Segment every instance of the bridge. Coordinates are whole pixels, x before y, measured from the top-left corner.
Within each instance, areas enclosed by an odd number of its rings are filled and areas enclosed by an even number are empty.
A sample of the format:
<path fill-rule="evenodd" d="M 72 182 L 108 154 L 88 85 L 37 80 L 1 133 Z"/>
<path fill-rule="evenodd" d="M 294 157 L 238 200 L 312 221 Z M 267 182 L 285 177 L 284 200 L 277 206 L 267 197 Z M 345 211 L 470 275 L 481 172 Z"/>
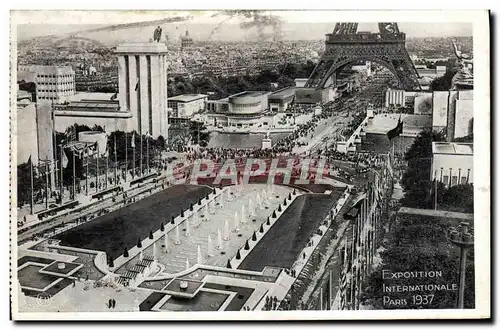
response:
<path fill-rule="evenodd" d="M 325 51 L 320 60 L 307 81 L 304 87 L 322 88 L 331 84 L 335 83 L 337 73 L 346 67 L 360 61 L 371 61 L 382 65 L 391 71 L 398 80 L 402 88 L 406 90 L 421 90 L 418 80 L 418 74 L 406 50 L 405 43 L 406 37 L 405 33 L 400 32 L 397 23 L 378 23 L 379 33 L 357 32 L 358 23 L 336 23 L 334 31 L 330 34 L 326 34 L 325 47 Z"/>

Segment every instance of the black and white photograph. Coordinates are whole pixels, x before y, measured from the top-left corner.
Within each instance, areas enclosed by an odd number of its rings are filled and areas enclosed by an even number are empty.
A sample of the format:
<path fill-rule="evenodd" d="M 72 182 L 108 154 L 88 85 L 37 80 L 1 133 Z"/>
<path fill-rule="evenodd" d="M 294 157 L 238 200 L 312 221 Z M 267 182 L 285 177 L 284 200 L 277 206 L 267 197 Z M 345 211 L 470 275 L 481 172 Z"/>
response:
<path fill-rule="evenodd" d="M 10 79 L 10 159 L 11 310 L 13 320 L 290 320 L 490 318 L 490 168 L 489 15 L 487 11 L 392 11 L 364 12 L 235 9 L 186 11 L 130 11 L 11 10 Z"/>

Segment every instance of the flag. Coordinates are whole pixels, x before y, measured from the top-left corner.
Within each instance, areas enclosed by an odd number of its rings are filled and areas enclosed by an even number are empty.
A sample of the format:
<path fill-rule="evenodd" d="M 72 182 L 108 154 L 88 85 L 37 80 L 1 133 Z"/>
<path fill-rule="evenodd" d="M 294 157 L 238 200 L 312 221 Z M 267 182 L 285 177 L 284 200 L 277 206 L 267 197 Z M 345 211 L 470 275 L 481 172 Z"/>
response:
<path fill-rule="evenodd" d="M 66 168 L 68 164 L 68 159 L 65 152 L 64 153 L 64 148 L 61 153 L 62 159 L 62 164 L 63 168 Z"/>
<path fill-rule="evenodd" d="M 403 131 L 403 121 L 401 121 L 401 114 L 400 117 L 396 126 L 396 127 L 391 130 L 387 132 L 387 137 L 390 139 L 388 140 L 393 140 L 394 138 L 399 136 Z"/>
<path fill-rule="evenodd" d="M 66 130 L 64 134 L 65 140 L 67 140 L 67 142 L 71 142 L 76 140 L 76 130 L 74 126 L 69 126 Z"/>
<path fill-rule="evenodd" d="M 135 132 L 132 133 L 131 143 L 131 147 L 134 148 L 135 148 Z"/>
<path fill-rule="evenodd" d="M 136 87 L 135 85 L 135 90 L 136 92 L 139 88 L 139 78 L 137 78 Z"/>
<path fill-rule="evenodd" d="M 357 198 L 350 210 L 344 215 L 344 218 L 349 219 L 355 219 L 360 211 L 363 204 L 367 196 L 366 193 L 364 193 L 357 197 Z"/>

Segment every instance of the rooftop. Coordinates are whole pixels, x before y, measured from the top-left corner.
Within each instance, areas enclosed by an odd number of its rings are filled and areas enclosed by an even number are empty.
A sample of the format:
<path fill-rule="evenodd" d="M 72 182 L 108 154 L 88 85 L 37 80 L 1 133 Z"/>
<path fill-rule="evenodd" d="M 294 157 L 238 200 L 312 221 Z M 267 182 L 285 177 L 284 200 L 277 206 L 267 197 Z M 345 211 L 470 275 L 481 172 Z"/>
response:
<path fill-rule="evenodd" d="M 418 133 L 424 128 L 432 126 L 432 116 L 428 115 L 399 114 L 398 114 L 376 114 L 373 119 L 369 119 L 367 123 L 366 130 L 367 133 L 376 133 L 385 134 L 390 130 L 396 127 L 400 116 L 403 123 L 403 134 L 412 133 Z"/>
<path fill-rule="evenodd" d="M 281 99 L 295 95 L 295 88 L 293 87 L 288 87 L 283 89 L 282 89 L 272 93 L 269 97 L 269 99 Z"/>
<path fill-rule="evenodd" d="M 472 221 L 474 220 L 474 214 L 457 212 L 446 211 L 442 210 L 424 209 L 402 207 L 398 210 L 398 214 L 408 214 L 428 216 L 434 217 L 449 218 L 465 220 Z"/>
<path fill-rule="evenodd" d="M 164 44 L 160 43 L 152 43 L 154 42 L 146 43 L 127 43 L 117 46 L 115 53 L 120 54 L 149 54 L 154 53 L 152 54 L 157 54 L 161 53 L 162 54 L 167 53 L 167 48 Z"/>
<path fill-rule="evenodd" d="M 432 145 L 433 154 L 441 154 L 462 155 L 473 155 L 473 143 L 465 143 L 445 142 L 433 142 Z"/>
<path fill-rule="evenodd" d="M 200 99 L 209 97 L 207 96 L 209 95 L 199 94 L 183 94 L 173 97 L 169 97 L 168 100 L 171 101 L 187 102 L 191 102 Z"/>

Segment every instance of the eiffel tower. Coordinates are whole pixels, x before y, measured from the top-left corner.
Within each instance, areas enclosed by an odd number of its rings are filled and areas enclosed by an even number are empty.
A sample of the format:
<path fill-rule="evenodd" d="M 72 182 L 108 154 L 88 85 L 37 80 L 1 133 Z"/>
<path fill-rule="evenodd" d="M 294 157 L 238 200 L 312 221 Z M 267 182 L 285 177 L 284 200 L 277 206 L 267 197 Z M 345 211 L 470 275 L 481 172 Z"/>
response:
<path fill-rule="evenodd" d="M 388 69 L 397 77 L 402 88 L 406 90 L 420 90 L 421 88 L 417 79 L 418 74 L 409 56 L 405 47 L 405 41 L 406 37 L 405 33 L 400 32 L 397 23 L 378 23 L 379 33 L 365 33 L 357 31 L 358 23 L 336 23 L 333 33 L 326 35 L 325 47 L 325 51 L 320 60 L 307 81 L 305 87 L 322 88 L 334 82 L 337 73 L 350 64 L 362 61 L 371 61 L 383 65 Z"/>

